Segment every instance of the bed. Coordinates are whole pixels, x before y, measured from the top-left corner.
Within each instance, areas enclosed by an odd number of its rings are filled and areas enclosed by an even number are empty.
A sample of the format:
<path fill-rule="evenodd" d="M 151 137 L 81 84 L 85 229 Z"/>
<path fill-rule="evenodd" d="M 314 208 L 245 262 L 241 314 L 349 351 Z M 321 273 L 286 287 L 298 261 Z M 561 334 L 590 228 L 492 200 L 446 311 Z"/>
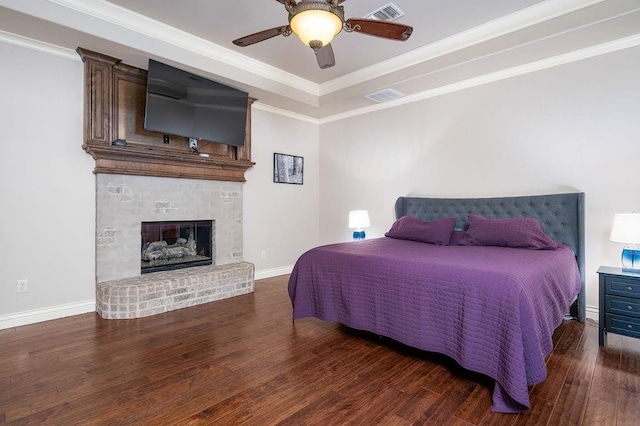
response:
<path fill-rule="evenodd" d="M 468 199 L 400 197 L 395 204 L 396 222 L 386 237 L 316 247 L 303 254 L 297 261 L 290 277 L 288 289 L 293 307 L 293 319 L 313 317 L 384 336 L 422 350 L 444 354 L 456 360 L 462 367 L 488 376 L 495 380 L 492 411 L 516 414 L 529 408 L 528 387 L 546 379 L 545 357 L 552 350 L 552 333 L 568 314 L 584 322 L 584 192 L 532 196 Z M 535 222 L 553 246 L 538 250 L 490 245 L 478 245 L 468 237 L 477 230 L 481 219 L 487 223 Z M 423 221 L 429 225 L 446 222 L 454 229 L 446 244 L 408 240 L 391 234 L 397 224 L 409 220 Z"/>

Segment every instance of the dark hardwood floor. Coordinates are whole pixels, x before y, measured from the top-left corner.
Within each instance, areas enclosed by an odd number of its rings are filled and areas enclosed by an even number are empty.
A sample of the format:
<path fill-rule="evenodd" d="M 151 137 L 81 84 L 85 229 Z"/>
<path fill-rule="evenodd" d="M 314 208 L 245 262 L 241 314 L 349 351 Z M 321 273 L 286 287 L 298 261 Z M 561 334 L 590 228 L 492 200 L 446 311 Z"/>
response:
<path fill-rule="evenodd" d="M 453 425 L 518 424 L 580 425 L 640 425 L 640 341 L 610 334 L 606 348 L 598 346 L 596 324 L 565 321 L 554 334 L 555 347 L 548 360 L 548 380 L 531 388 L 531 409 L 520 415 L 490 413 L 492 382 L 481 375 L 467 372 L 443 356 L 423 352 L 316 319 L 291 320 L 291 306 L 286 292 L 287 276 L 257 281 L 256 293 L 137 320 L 103 320 L 96 314 L 87 314 L 0 331 L 0 424 L 103 425 L 151 424 L 290 425 L 403 425 L 418 424 Z"/>

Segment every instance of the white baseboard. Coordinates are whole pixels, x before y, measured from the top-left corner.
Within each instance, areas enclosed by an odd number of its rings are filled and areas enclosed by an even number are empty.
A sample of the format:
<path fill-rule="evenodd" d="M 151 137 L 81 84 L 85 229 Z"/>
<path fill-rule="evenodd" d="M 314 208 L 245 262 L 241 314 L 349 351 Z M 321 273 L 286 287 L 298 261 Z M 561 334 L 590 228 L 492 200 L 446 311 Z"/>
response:
<path fill-rule="evenodd" d="M 261 270 L 255 272 L 254 279 L 257 280 L 274 277 L 277 276 L 290 274 L 293 269 L 293 265 L 288 265 L 290 266 L 285 266 L 276 268 Z"/>
<path fill-rule="evenodd" d="M 86 301 L 44 308 L 4 315 L 0 315 L 0 330 L 26 325 L 90 312 L 95 312 L 95 299 Z M 255 280 L 258 280 L 277 276 L 290 274 L 293 269 L 293 265 L 276 268 L 261 270 L 255 272 Z"/>
<path fill-rule="evenodd" d="M 80 302 L 21 312 L 17 313 L 0 316 L 0 329 L 4 329 L 46 321 L 91 312 L 95 312 L 95 300 Z"/>
<path fill-rule="evenodd" d="M 593 320 L 598 323 L 599 317 L 599 308 L 596 306 L 586 306 L 585 312 L 586 314 L 586 318 Z"/>
<path fill-rule="evenodd" d="M 89 300 L 87 301 L 74 303 L 27 311 L 5 315 L 0 315 L 0 330 L 25 325 L 81 314 L 89 312 L 95 312 L 95 300 Z M 254 278 L 257 280 L 290 274 L 293 269 L 293 265 L 256 271 Z M 599 318 L 599 310 L 597 306 L 586 306 L 586 317 L 597 322 Z"/>

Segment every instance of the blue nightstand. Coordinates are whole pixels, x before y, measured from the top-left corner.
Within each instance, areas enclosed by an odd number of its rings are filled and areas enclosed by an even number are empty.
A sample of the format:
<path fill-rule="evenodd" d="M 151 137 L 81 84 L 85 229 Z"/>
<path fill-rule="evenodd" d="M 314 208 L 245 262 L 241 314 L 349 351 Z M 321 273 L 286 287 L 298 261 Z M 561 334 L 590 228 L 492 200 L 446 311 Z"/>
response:
<path fill-rule="evenodd" d="M 634 272 L 624 271 L 620 268 L 602 266 L 598 269 L 599 279 L 599 344 L 604 346 L 606 333 L 611 333 L 640 338 L 640 272 Z"/>

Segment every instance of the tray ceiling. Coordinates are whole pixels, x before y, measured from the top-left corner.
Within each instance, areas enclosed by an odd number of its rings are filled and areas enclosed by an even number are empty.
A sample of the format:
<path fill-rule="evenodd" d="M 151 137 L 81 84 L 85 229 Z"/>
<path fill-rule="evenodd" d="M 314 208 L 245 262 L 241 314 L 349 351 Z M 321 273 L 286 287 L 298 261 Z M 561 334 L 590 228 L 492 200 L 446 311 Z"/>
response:
<path fill-rule="evenodd" d="M 196 0 L 30 0 L 0 0 L 0 39 L 17 44 L 31 44 L 43 49 L 71 54 L 79 46 L 120 58 L 126 63 L 146 69 L 148 59 L 152 58 L 246 90 L 260 100 L 254 105 L 320 122 L 441 94 L 625 48 L 640 45 L 640 4 L 626 0 L 434 0 L 430 1 L 392 0 L 393 4 L 406 14 L 396 22 L 414 26 L 414 32 L 407 42 L 399 42 L 353 33 L 340 33 L 332 42 L 337 66 L 323 70 L 319 69 L 311 49 L 303 45 L 295 35 L 288 37 L 279 36 L 245 48 L 234 46 L 231 40 L 248 34 L 287 23 L 287 14 L 282 4 L 274 0 L 241 0 L 208 2 Z M 348 0 L 343 3 L 346 17 L 362 17 L 390 1 Z M 389 88 L 406 96 L 386 103 L 378 103 L 365 95 Z"/>

